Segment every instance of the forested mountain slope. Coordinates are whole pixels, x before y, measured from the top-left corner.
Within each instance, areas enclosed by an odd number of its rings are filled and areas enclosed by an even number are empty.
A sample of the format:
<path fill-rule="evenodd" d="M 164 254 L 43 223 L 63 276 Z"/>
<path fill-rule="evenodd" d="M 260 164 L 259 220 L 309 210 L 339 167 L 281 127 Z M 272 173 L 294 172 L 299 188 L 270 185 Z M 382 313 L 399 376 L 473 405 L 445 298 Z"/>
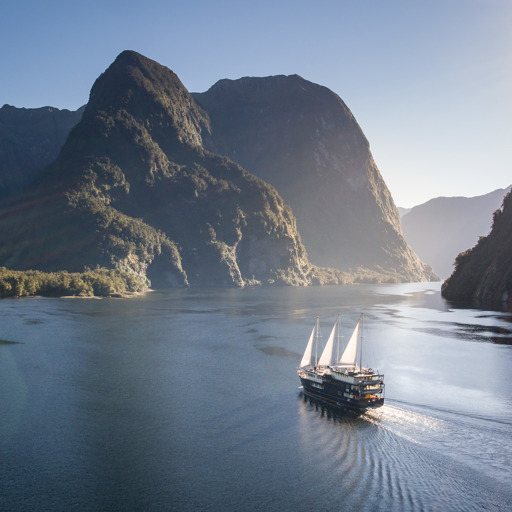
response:
<path fill-rule="evenodd" d="M 296 228 L 294 216 L 274 188 L 250 174 L 229 159 L 204 150 L 202 143 L 210 128 L 209 116 L 198 106 L 173 71 L 135 52 L 126 51 L 96 80 L 80 122 L 74 127 L 55 162 L 38 176 L 37 182 L 0 216 L 0 265 L 15 269 L 82 270 L 83 266 L 116 268 L 149 278 L 155 286 L 242 286 L 248 283 L 310 284 L 314 282 L 341 282 L 342 273 L 318 269 L 310 264 Z"/>
<path fill-rule="evenodd" d="M 479 242 L 472 248 L 460 254 L 457 258 L 454 273 L 443 283 L 442 294 L 446 299 L 462 303 L 467 302 L 488 303 L 496 305 L 503 303 L 512 305 L 512 192 L 509 192 L 503 202 L 503 210 L 497 210 L 494 215 L 492 229 L 488 236 L 480 238 Z"/>

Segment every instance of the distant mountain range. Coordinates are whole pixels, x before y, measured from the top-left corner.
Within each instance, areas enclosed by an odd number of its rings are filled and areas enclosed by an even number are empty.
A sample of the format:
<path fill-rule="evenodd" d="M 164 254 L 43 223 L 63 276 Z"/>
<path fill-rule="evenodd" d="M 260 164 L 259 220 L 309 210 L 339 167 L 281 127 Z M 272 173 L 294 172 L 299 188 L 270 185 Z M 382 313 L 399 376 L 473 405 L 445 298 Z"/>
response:
<path fill-rule="evenodd" d="M 401 218 L 405 215 L 410 212 L 412 208 L 408 208 L 400 207 L 398 206 L 397 208 L 400 216 Z"/>
<path fill-rule="evenodd" d="M 6 104 L 0 110 L 0 201 L 7 199 L 19 192 L 45 167 L 54 162 L 72 127 L 76 125 L 83 113 L 84 107 L 76 111 L 62 110 L 51 107 L 45 107 L 34 109 L 17 108 Z"/>
<path fill-rule="evenodd" d="M 486 236 L 491 229 L 493 212 L 501 207 L 505 196 L 511 187 L 505 189 L 498 189 L 485 195 L 473 197 L 439 197 L 417 206 L 402 213 L 402 228 L 405 239 L 422 260 L 430 264 L 438 275 L 444 279 L 452 273 L 455 259 L 459 253 L 465 251 L 476 244 L 480 236 Z"/>
<path fill-rule="evenodd" d="M 492 230 L 487 236 L 480 238 L 475 246 L 458 255 L 456 259 L 456 267 L 452 275 L 443 283 L 442 294 L 445 298 L 455 302 L 481 306 L 502 307 L 512 308 L 512 192 L 509 192 L 504 200 L 502 209 L 495 212 L 493 216 Z"/>
<path fill-rule="evenodd" d="M 96 80 L 85 108 L 73 113 L 51 109 L 17 109 L 4 105 L 0 137 L 0 162 L 8 162 L 0 168 L 0 181 L 5 185 L 0 216 L 0 264 L 15 269 L 72 270 L 98 266 L 121 269 L 149 279 L 154 286 L 242 286 L 253 283 L 302 285 L 351 282 L 356 279 L 411 281 L 436 279 L 432 269 L 420 261 L 401 236 L 399 214 L 369 152 L 368 143 L 347 107 L 333 92 L 295 76 L 220 82 L 205 93 L 191 96 L 171 70 L 135 52 L 126 51 Z M 280 193 L 297 213 L 300 230 L 314 263 L 336 269 L 321 268 L 310 262 L 297 228 L 295 217 Z M 23 158 L 38 145 L 46 147 L 45 157 Z M 41 130 L 34 130 L 30 117 L 41 120 Z"/>

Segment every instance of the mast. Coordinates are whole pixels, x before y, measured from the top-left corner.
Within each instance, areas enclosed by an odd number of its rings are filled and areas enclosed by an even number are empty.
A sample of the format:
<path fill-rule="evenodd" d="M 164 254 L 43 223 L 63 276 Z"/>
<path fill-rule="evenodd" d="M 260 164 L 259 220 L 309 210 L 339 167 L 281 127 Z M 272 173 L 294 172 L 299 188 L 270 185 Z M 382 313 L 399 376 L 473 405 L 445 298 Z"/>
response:
<path fill-rule="evenodd" d="M 319 329 L 319 316 L 317 316 L 316 321 L 316 334 L 315 353 L 315 368 L 317 365 L 318 356 L 317 358 L 318 347 Z"/>

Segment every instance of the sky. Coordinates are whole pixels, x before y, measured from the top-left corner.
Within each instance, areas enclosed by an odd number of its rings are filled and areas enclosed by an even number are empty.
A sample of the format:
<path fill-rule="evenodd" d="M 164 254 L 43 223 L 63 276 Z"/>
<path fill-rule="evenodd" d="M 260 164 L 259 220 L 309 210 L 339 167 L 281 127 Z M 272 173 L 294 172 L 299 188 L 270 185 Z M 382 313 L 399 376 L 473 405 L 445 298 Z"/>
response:
<path fill-rule="evenodd" d="M 327 87 L 340 96 L 352 112 L 369 141 L 371 152 L 397 206 L 411 207 L 440 196 L 477 196 L 512 185 L 512 0 L 148 0 L 142 1 L 126 0 L 64 0 L 3 0 L 0 19 L 0 103 L 29 108 L 48 106 L 75 110 L 87 102 L 91 85 L 124 49 L 134 50 L 172 69 L 190 92 L 203 92 L 222 78 L 298 74 L 308 80 Z"/>

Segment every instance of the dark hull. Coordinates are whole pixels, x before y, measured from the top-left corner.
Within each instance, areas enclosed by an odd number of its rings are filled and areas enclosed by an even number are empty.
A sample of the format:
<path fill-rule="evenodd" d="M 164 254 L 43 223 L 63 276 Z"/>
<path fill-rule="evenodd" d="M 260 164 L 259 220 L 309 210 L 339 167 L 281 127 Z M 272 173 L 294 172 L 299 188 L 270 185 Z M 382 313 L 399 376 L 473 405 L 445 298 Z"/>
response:
<path fill-rule="evenodd" d="M 335 410 L 358 414 L 362 414 L 370 409 L 381 407 L 384 403 L 384 397 L 380 395 L 375 395 L 363 397 L 344 396 L 345 385 L 329 377 L 324 377 L 322 385 L 301 377 L 301 381 L 303 388 L 303 393 L 308 397 L 318 402 Z"/>

